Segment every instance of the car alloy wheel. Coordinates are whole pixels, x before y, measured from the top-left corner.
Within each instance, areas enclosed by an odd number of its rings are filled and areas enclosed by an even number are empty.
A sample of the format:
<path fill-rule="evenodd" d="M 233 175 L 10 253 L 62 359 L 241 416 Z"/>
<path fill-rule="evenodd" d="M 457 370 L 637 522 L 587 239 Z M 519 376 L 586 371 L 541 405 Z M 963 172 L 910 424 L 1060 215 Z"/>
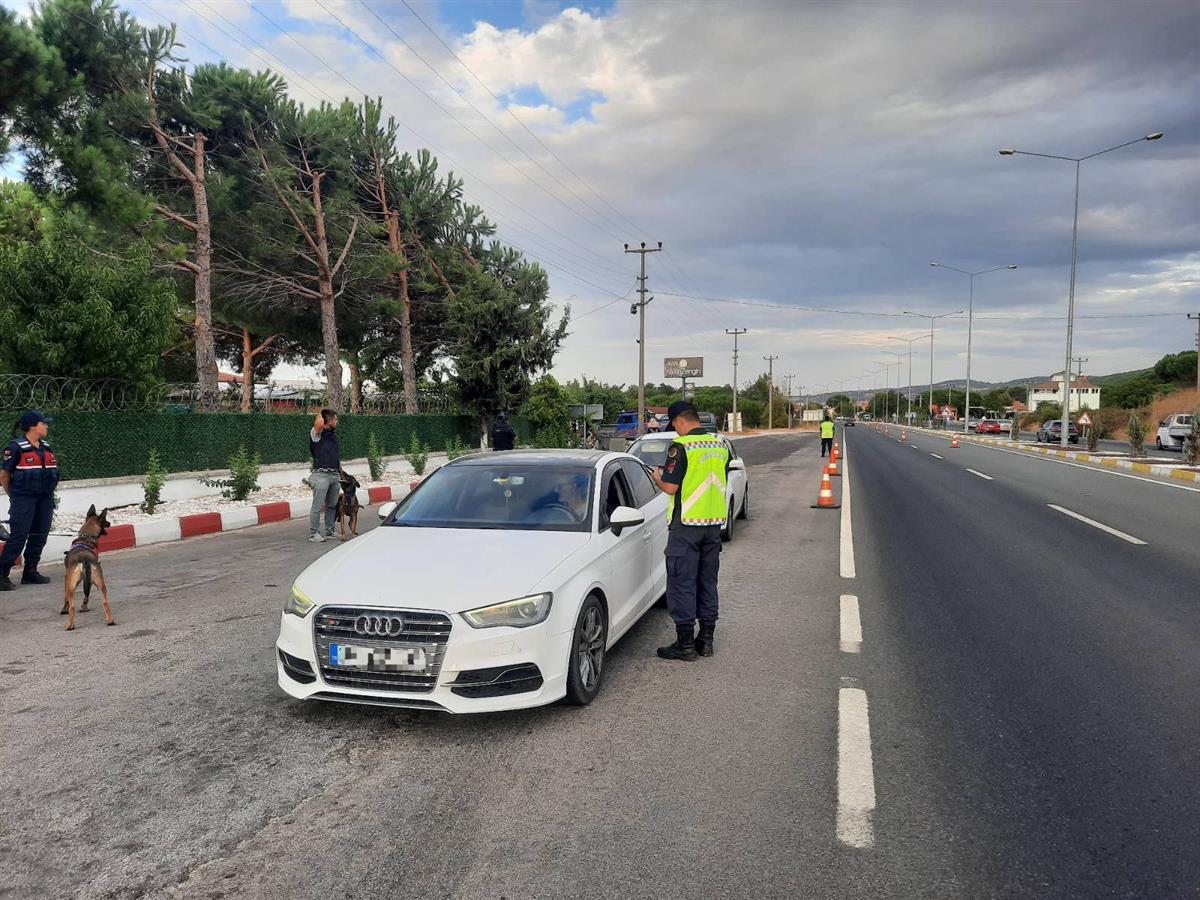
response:
<path fill-rule="evenodd" d="M 607 623 L 602 605 L 595 595 L 589 595 L 580 609 L 572 641 L 568 671 L 566 700 L 574 705 L 587 705 L 596 695 L 600 688 L 607 642 Z"/>

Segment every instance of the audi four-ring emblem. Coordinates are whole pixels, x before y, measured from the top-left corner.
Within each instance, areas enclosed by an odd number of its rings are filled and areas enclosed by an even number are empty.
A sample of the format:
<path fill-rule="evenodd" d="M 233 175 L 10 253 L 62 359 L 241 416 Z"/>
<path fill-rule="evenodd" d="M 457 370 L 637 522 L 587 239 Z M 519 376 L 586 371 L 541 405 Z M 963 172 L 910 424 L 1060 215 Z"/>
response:
<path fill-rule="evenodd" d="M 355 620 L 354 629 L 356 633 L 364 636 L 391 637 L 400 634 L 404 628 L 404 620 L 398 616 L 384 616 L 362 615 Z"/>

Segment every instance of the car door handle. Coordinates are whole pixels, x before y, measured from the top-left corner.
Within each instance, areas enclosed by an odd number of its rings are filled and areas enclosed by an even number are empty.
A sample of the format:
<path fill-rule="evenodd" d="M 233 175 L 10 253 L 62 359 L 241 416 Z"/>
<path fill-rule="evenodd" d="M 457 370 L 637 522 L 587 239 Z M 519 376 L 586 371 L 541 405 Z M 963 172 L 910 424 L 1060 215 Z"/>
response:
<path fill-rule="evenodd" d="M 649 528 L 643 530 L 642 537 L 643 541 L 649 541 L 652 535 Z"/>

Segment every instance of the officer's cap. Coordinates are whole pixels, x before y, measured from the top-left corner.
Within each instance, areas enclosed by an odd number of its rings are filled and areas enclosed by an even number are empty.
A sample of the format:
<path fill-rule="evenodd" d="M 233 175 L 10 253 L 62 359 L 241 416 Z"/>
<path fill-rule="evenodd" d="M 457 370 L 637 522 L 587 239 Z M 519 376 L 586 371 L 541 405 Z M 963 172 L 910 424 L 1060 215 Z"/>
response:
<path fill-rule="evenodd" d="M 696 407 L 691 402 L 684 400 L 679 400 L 670 405 L 667 412 L 668 420 L 674 420 L 676 417 L 686 413 L 690 413 L 694 416 L 698 415 Z"/>
<path fill-rule="evenodd" d="M 23 413 L 19 420 L 19 426 L 23 431 L 27 431 L 42 422 L 53 423 L 53 419 L 44 415 L 41 410 L 30 410 Z"/>

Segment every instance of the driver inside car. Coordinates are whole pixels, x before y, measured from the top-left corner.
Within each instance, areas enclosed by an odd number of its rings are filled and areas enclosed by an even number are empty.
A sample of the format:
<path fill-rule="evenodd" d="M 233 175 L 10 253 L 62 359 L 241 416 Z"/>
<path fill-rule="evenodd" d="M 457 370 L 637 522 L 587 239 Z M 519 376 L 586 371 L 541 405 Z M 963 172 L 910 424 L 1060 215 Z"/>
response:
<path fill-rule="evenodd" d="M 566 509 L 570 512 L 575 522 L 582 522 L 587 512 L 587 502 L 588 480 L 587 475 L 581 474 L 562 474 L 557 476 L 551 490 L 533 502 L 531 509 L 534 513 L 552 508 Z"/>

